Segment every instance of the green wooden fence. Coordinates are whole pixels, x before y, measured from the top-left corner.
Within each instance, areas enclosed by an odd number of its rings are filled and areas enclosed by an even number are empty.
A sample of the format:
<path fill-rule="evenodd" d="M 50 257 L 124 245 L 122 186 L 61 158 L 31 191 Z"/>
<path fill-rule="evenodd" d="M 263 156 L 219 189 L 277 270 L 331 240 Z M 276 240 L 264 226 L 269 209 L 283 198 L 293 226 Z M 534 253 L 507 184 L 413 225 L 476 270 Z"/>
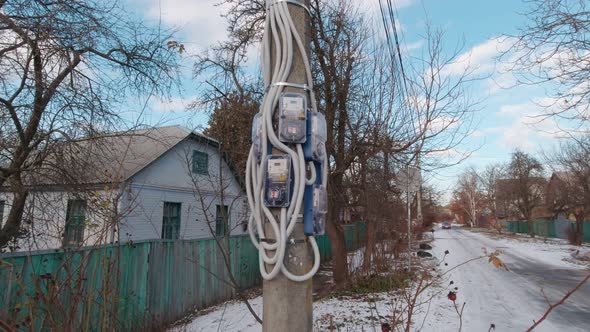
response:
<path fill-rule="evenodd" d="M 567 234 L 564 229 L 571 228 L 569 229 L 574 229 L 576 223 L 571 221 L 551 220 L 535 220 L 533 223 L 534 230 L 536 235 L 544 237 L 567 239 Z M 529 232 L 529 227 L 527 221 L 509 221 L 506 223 L 508 232 L 528 234 Z M 590 221 L 585 221 L 583 229 L 583 241 L 590 242 Z"/>
<path fill-rule="evenodd" d="M 136 330 L 166 325 L 183 317 L 190 311 L 207 307 L 234 297 L 236 291 L 231 287 L 223 255 L 214 239 L 201 240 L 157 240 L 97 247 L 89 247 L 76 250 L 58 250 L 5 254 L 0 255 L 0 318 L 21 330 L 49 331 L 54 330 Z M 261 281 L 258 266 L 258 253 L 248 236 L 230 237 L 229 245 L 229 260 L 232 273 L 240 287 L 247 288 L 259 285 Z M 365 224 L 345 225 L 346 244 L 349 250 L 357 249 L 363 244 L 366 231 Z M 326 234 L 317 238 L 322 260 L 331 259 L 330 241 Z"/>
<path fill-rule="evenodd" d="M 215 241 L 216 240 L 170 241 L 161 240 L 109 246 L 85 248 L 79 250 L 30 253 L 23 255 L 8 254 L 2 257 L 0 272 L 0 312 L 3 320 L 24 330 L 32 325 L 35 330 L 109 330 L 113 329 L 132 330 L 152 327 L 169 323 L 184 316 L 188 311 L 206 307 L 233 297 L 235 293 L 228 283 L 229 278 L 222 255 Z M 246 288 L 259 284 L 258 257 L 257 251 L 247 236 L 231 237 L 229 244 L 231 270 L 240 286 Z"/>

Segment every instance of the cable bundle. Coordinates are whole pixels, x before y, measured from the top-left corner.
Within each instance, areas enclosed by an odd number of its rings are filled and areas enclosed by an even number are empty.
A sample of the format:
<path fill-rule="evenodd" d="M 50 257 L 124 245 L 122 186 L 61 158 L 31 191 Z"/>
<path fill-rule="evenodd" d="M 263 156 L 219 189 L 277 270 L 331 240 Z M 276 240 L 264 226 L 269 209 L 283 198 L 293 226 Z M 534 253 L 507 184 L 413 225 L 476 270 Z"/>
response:
<path fill-rule="evenodd" d="M 283 261 L 289 239 L 302 210 L 305 186 L 315 182 L 317 174 L 313 162 L 309 161 L 310 179 L 306 178 L 306 161 L 302 144 L 285 144 L 279 140 L 273 126 L 273 118 L 285 86 L 294 86 L 308 92 L 312 113 L 317 113 L 317 105 L 314 94 L 310 63 L 301 37 L 297 31 L 289 11 L 287 0 L 267 0 L 266 5 L 267 13 L 262 44 L 262 70 L 266 91 L 261 108 L 257 116 L 260 140 L 257 145 L 253 144 L 248 157 L 246 173 L 246 188 L 251 214 L 248 227 L 251 240 L 259 251 L 259 264 L 262 277 L 267 280 L 273 279 L 280 272 L 293 281 L 301 282 L 309 279 L 317 272 L 320 262 L 319 249 L 313 236 L 309 236 L 314 255 L 314 264 L 311 270 L 303 275 L 293 275 L 286 267 Z M 288 206 L 280 208 L 280 217 L 278 222 L 264 202 L 265 178 L 267 166 L 267 156 L 272 155 L 272 147 L 290 156 L 292 163 L 292 192 Z M 286 83 L 292 68 L 294 50 L 299 52 L 305 65 L 307 84 L 301 85 Z M 277 242 L 268 243 L 264 228 L 265 218 L 269 222 Z M 325 154 L 321 169 L 321 182 L 325 188 L 327 180 L 327 162 Z M 273 265 L 271 272 L 267 271 L 265 264 Z M 271 51 L 274 55 L 274 65 L 271 59 Z M 291 0 L 288 3 L 303 5 Z M 261 241 L 257 240 L 254 227 Z M 274 50 L 270 49 L 274 44 Z"/>

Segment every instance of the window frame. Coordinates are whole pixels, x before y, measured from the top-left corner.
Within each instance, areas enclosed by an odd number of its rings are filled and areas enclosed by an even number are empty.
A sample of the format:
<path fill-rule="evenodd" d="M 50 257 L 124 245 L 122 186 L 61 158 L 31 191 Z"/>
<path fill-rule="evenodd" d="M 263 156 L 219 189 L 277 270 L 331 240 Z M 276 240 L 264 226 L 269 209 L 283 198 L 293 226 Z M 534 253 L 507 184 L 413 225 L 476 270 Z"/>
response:
<path fill-rule="evenodd" d="M 205 152 L 196 150 L 193 150 L 192 159 L 192 173 L 194 174 L 205 175 L 209 175 L 209 154 Z"/>
<path fill-rule="evenodd" d="M 182 212 L 182 203 L 178 202 L 163 202 L 162 226 L 161 233 L 161 239 L 168 240 L 178 240 L 180 237 L 181 222 Z M 170 212 L 177 212 L 171 214 Z"/>
<path fill-rule="evenodd" d="M 63 243 L 64 247 L 79 246 L 84 243 L 84 235 L 86 223 L 86 216 L 87 202 L 83 199 L 68 199 L 67 203 L 66 212 L 65 224 L 63 238 Z"/>
<path fill-rule="evenodd" d="M 4 213 L 6 202 L 5 200 L 0 200 L 0 227 L 3 226 L 4 218 Z"/>
<path fill-rule="evenodd" d="M 216 206 L 215 227 L 215 237 L 224 237 L 230 234 L 229 228 L 231 224 L 230 221 L 229 206 L 225 205 L 221 205 L 217 204 Z M 227 217 L 227 223 L 224 222 L 223 214 Z M 223 207 L 224 213 L 219 213 L 223 210 L 222 209 Z"/>

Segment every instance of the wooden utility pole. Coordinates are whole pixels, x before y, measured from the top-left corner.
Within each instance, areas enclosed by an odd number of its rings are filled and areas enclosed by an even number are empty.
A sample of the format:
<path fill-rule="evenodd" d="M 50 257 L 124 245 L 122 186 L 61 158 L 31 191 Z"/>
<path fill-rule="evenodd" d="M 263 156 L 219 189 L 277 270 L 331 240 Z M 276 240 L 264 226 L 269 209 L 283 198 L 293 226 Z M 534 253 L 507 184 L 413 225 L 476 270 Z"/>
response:
<path fill-rule="evenodd" d="M 299 332 L 312 331 L 313 321 L 312 294 L 313 283 L 312 278 L 303 282 L 293 282 L 281 273 L 273 279 L 263 281 L 263 331 L 267 332 L 288 331 L 295 331 Z M 308 272 L 313 264 L 313 256 L 308 242 L 303 230 L 303 220 L 302 211 L 299 211 L 301 216 L 290 237 L 287 242 L 284 263 L 288 270 L 297 275 L 302 275 Z M 309 59 L 310 51 L 310 20 L 309 15 L 305 8 L 296 4 L 288 3 L 290 12 L 295 26 L 304 43 Z M 293 64 L 291 72 L 288 78 L 288 82 L 302 85 L 307 83 L 305 66 L 299 50 L 294 46 Z M 265 231 L 269 240 L 273 240 L 274 233 L 267 220 Z M 286 87 L 285 92 L 307 93 L 299 89 L 290 87 Z M 277 220 L 280 220 L 280 208 L 271 209 Z M 309 8 L 309 0 L 297 0 L 302 4 Z M 272 269 L 272 265 L 267 265 L 268 272 Z M 277 59 L 272 58 L 273 65 Z"/>

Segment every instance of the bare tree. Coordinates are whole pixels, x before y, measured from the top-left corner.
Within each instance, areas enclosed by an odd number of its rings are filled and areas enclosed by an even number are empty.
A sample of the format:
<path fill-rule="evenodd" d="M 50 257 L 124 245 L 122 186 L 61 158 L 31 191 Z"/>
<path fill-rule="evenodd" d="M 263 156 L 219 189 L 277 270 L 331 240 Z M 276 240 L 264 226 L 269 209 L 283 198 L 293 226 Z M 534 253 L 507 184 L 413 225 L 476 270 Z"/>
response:
<path fill-rule="evenodd" d="M 388 155 L 389 166 L 413 160 L 418 142 L 424 147 L 420 152 L 429 157 L 450 150 L 460 144 L 470 122 L 469 116 L 475 109 L 466 92 L 466 84 L 469 80 L 469 69 L 455 76 L 445 75 L 445 69 L 452 64 L 459 52 L 444 56 L 442 45 L 443 33 L 434 33 L 425 58 L 413 65 L 414 79 L 407 78 L 408 92 L 402 93 L 400 73 L 395 70 L 392 57 L 388 53 L 384 42 L 374 30 L 371 19 L 360 7 L 347 0 L 313 0 L 311 7 L 312 70 L 315 82 L 314 87 L 319 109 L 326 117 L 328 132 L 326 146 L 330 162 L 328 185 L 330 203 L 326 227 L 331 240 L 334 274 L 337 284 L 348 278 L 346 251 L 341 215 L 356 202 L 348 186 L 359 183 L 349 179 L 352 168 L 379 155 Z M 247 50 L 259 41 L 264 17 L 264 2 L 257 0 L 244 1 L 224 0 L 224 4 L 228 5 L 229 41 L 214 46 L 196 59 L 195 74 L 199 77 L 214 77 L 206 81 L 207 90 L 201 101 L 208 103 L 214 101 L 213 109 L 219 110 L 224 100 L 233 95 L 238 99 L 248 96 L 255 100 L 263 89 L 254 77 L 246 75 L 243 66 Z"/>
<path fill-rule="evenodd" d="M 166 42 L 171 36 L 159 29 L 145 26 L 119 7 L 116 1 L 83 1 L 7 0 L 0 2 L 0 108 L 0 186 L 6 186 L 15 194 L 7 221 L 0 231 L 0 247 L 18 235 L 28 194 L 26 186 L 27 173 L 39 168 L 56 141 L 62 141 L 83 135 L 88 136 L 112 127 L 118 116 L 117 107 L 123 104 L 131 94 L 165 94 L 175 81 L 176 54 L 168 49 Z"/>
<path fill-rule="evenodd" d="M 484 194 L 481 188 L 481 183 L 477 172 L 474 167 L 470 167 L 461 174 L 459 178 L 454 196 L 456 202 L 464 211 L 469 220 L 469 225 L 471 226 L 476 225 L 477 219 L 481 214 L 485 198 Z"/>
<path fill-rule="evenodd" d="M 571 0 L 525 0 L 528 9 L 524 14 L 526 22 L 515 36 L 509 36 L 513 43 L 512 47 L 501 57 L 514 64 L 514 68 L 510 68 L 511 72 L 516 74 L 520 83 L 527 84 L 549 84 L 549 101 L 542 104 L 547 107 L 546 115 L 563 119 L 574 120 L 581 126 L 590 119 L 590 87 L 587 83 L 590 79 L 590 7 L 587 1 Z"/>
<path fill-rule="evenodd" d="M 400 115 L 410 117 L 415 140 L 412 144 L 412 149 L 405 150 L 412 160 L 419 158 L 419 168 L 426 171 L 439 169 L 458 164 L 470 155 L 470 150 L 460 151 L 465 140 L 473 130 L 472 123 L 474 114 L 479 111 L 480 101 L 472 97 L 469 88 L 471 83 L 483 78 L 474 74 L 474 68 L 467 65 L 458 70 L 454 69 L 459 57 L 462 53 L 463 48 L 460 44 L 450 51 L 446 51 L 445 41 L 446 35 L 444 30 L 432 27 L 430 23 L 426 23 L 424 40 L 425 46 L 420 56 L 411 58 L 407 78 L 408 83 L 406 104 L 409 111 Z"/>
<path fill-rule="evenodd" d="M 232 257 L 236 257 L 231 250 L 230 239 L 231 233 L 238 228 L 242 228 L 247 225 L 248 217 L 247 210 L 242 203 L 245 197 L 243 192 L 236 178 L 235 171 L 232 172 L 231 167 L 228 163 L 228 154 L 225 150 L 224 144 L 210 144 L 210 148 L 215 149 L 217 158 L 212 165 L 217 166 L 206 174 L 194 173 L 193 149 L 186 149 L 182 157 L 186 167 L 187 175 L 190 177 L 197 209 L 200 210 L 203 220 L 194 220 L 198 223 L 202 222 L 206 225 L 210 235 L 214 240 L 221 254 L 225 271 L 225 276 L 213 275 L 234 289 L 239 299 L 244 302 L 250 312 L 260 324 L 262 321 L 250 304 L 244 290 L 236 278 L 232 270 Z M 241 213 L 235 212 L 241 210 Z"/>
<path fill-rule="evenodd" d="M 245 174 L 246 168 L 246 164 L 251 143 L 251 137 L 250 135 L 253 117 L 258 111 L 259 103 L 248 95 L 242 95 L 235 93 L 226 95 L 226 97 L 216 102 L 216 106 L 213 111 L 208 122 L 208 126 L 203 133 L 208 136 L 217 140 L 223 147 L 223 153 L 227 153 L 231 162 L 237 173 L 241 175 Z"/>
<path fill-rule="evenodd" d="M 534 157 L 520 150 L 517 150 L 512 153 L 512 157 L 507 169 L 507 174 L 510 182 L 506 188 L 509 201 L 516 209 L 520 213 L 520 217 L 527 221 L 531 237 L 535 236 L 533 221 L 533 210 L 538 207 L 544 204 L 546 182 L 543 171 L 544 169 L 541 163 Z"/>
<path fill-rule="evenodd" d="M 559 148 L 554 151 L 547 156 L 548 161 L 552 166 L 554 173 L 551 179 L 546 201 L 549 206 L 557 213 L 562 212 L 568 215 L 574 215 L 576 222 L 575 237 L 575 244 L 581 245 L 583 241 L 583 234 L 584 222 L 586 218 L 590 213 L 590 137 L 586 136 L 577 140 L 569 140 L 561 144 Z"/>
<path fill-rule="evenodd" d="M 499 210 L 498 203 L 499 205 L 498 188 L 498 181 L 504 177 L 505 173 L 505 165 L 499 163 L 487 165 L 479 174 L 479 180 L 484 197 L 486 209 L 488 210 L 491 218 L 491 226 L 499 232 L 501 233 L 503 227 L 499 217 Z"/>

